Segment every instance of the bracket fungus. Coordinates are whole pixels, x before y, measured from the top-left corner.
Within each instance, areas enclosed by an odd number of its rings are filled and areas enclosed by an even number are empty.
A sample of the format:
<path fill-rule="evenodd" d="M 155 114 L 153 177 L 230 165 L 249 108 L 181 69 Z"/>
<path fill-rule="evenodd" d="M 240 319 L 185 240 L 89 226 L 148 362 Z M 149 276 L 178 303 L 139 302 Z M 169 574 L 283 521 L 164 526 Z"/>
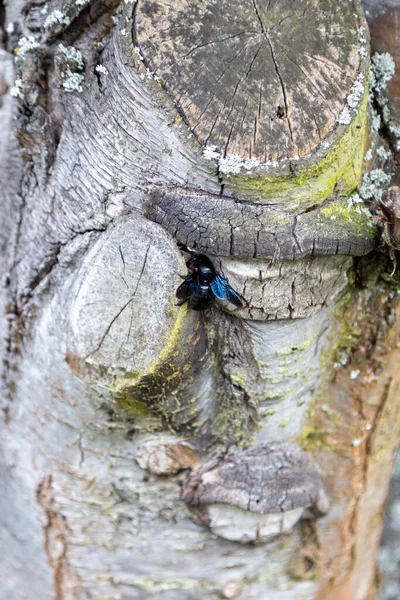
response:
<path fill-rule="evenodd" d="M 207 525 L 219 536 L 232 541 L 260 543 L 265 542 L 291 530 L 301 517 L 306 518 L 321 516 L 328 511 L 329 502 L 316 468 L 312 463 L 307 454 L 294 445 L 287 443 L 269 443 L 242 451 L 234 455 L 208 461 L 189 474 L 183 490 L 183 498 L 190 509 L 196 521 Z"/>

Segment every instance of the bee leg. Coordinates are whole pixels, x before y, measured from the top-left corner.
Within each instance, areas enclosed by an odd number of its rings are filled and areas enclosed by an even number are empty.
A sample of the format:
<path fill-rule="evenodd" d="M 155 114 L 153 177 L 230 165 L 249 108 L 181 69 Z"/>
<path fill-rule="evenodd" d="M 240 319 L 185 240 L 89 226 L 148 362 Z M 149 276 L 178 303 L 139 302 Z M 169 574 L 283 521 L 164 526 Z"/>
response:
<path fill-rule="evenodd" d="M 180 306 L 182 305 L 189 300 L 189 296 L 188 298 L 183 299 L 179 300 L 176 304 L 175 302 L 175 306 Z"/>

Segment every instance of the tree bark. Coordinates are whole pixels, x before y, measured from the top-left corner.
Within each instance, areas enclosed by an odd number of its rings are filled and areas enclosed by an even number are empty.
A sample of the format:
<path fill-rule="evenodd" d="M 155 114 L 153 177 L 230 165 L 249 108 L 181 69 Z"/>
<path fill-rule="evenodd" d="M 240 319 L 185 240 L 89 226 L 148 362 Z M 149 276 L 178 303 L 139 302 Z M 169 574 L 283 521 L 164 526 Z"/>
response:
<path fill-rule="evenodd" d="M 371 125 L 375 109 L 368 107 L 369 42 L 367 25 L 359 1 L 240 2 L 73 1 L 29 2 L 10 0 L 5 4 L 3 46 L 0 56 L 0 175 L 4 208 L 0 262 L 2 275 L 1 302 L 2 413 L 0 499 L 2 597 L 9 599 L 57 598 L 198 600 L 204 598 L 369 600 L 375 596 L 376 556 L 392 462 L 400 431 L 398 404 L 399 319 L 396 315 L 397 279 L 369 210 L 380 192 L 356 194 L 366 167 L 380 169 L 387 186 L 396 151 Z M 216 268 L 247 301 L 242 309 L 219 301 L 203 313 L 175 305 L 175 293 L 192 252 L 210 255 Z M 383 165 L 381 147 L 391 156 Z M 371 147 L 370 163 L 363 155 Z"/>

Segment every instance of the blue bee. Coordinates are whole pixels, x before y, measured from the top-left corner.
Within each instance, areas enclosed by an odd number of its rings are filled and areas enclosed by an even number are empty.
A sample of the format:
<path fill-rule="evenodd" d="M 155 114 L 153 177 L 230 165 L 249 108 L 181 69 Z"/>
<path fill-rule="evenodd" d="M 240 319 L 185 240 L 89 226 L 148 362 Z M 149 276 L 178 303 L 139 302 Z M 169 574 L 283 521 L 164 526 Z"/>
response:
<path fill-rule="evenodd" d="M 238 307 L 244 307 L 244 302 L 240 296 L 216 270 L 208 257 L 202 254 L 190 257 L 186 264 L 190 273 L 188 276 L 181 276 L 185 281 L 177 288 L 176 295 L 178 299 L 177 305 L 180 306 L 190 299 L 190 305 L 193 310 L 200 311 L 209 307 L 212 303 L 214 296 L 222 300 L 226 300 Z"/>

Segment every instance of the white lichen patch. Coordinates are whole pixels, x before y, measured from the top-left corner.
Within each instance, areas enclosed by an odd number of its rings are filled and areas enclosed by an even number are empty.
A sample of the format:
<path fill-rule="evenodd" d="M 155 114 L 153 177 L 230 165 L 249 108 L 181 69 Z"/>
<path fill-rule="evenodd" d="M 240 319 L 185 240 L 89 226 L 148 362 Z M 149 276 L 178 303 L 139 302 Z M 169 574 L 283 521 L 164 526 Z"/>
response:
<path fill-rule="evenodd" d="M 22 86 L 23 84 L 22 79 L 19 78 L 15 80 L 14 85 L 11 89 L 10 92 L 11 96 L 22 99 L 24 98 L 22 91 Z"/>
<path fill-rule="evenodd" d="M 379 157 L 383 159 L 382 160 L 386 161 L 387 160 L 391 157 L 391 154 L 384 146 L 380 146 L 377 150 L 376 152 Z"/>
<path fill-rule="evenodd" d="M 138 1 L 136 0 L 124 0 L 124 3 L 127 4 L 134 4 Z"/>
<path fill-rule="evenodd" d="M 18 44 L 14 51 L 18 59 L 22 58 L 29 54 L 34 54 L 37 49 L 40 48 L 40 43 L 36 41 L 36 39 L 31 35 L 26 37 L 24 36 L 19 39 Z"/>
<path fill-rule="evenodd" d="M 204 149 L 203 154 L 206 160 L 218 160 L 220 156 L 220 154 L 216 146 L 212 145 L 214 146 L 208 146 Z"/>
<path fill-rule="evenodd" d="M 276 167 L 280 164 L 276 161 L 270 161 L 263 163 L 257 159 L 253 158 L 249 159 L 245 159 L 237 154 L 231 154 L 223 155 L 218 151 L 217 147 L 212 145 L 213 146 L 206 146 L 203 151 L 203 155 L 206 160 L 212 160 L 217 161 L 219 172 L 227 175 L 234 174 L 238 174 L 243 170 L 248 172 L 257 169 L 265 169 L 272 166 Z M 292 160 L 296 160 L 297 157 L 293 157 Z M 282 163 L 286 161 L 281 161 Z"/>
<path fill-rule="evenodd" d="M 365 28 L 361 26 L 358 30 L 358 38 L 360 46 L 358 48 L 358 52 L 362 59 L 366 59 L 368 55 L 367 49 L 366 48 L 366 44 L 367 42 Z"/>
<path fill-rule="evenodd" d="M 391 179 L 391 175 L 387 174 L 381 169 L 374 169 L 364 174 L 362 184 L 359 189 L 359 194 L 364 200 L 368 200 L 374 198 L 379 198 L 381 197 L 385 187 L 389 184 Z"/>
<path fill-rule="evenodd" d="M 88 4 L 89 4 L 90 0 L 75 0 L 75 4 L 78 6 L 84 6 Z"/>
<path fill-rule="evenodd" d="M 370 75 L 370 81 L 371 89 L 378 93 L 382 92 L 386 89 L 387 85 L 395 73 L 395 63 L 392 56 L 388 52 L 380 54 L 374 54 L 371 60 Z"/>
<path fill-rule="evenodd" d="M 364 157 L 364 161 L 368 161 L 371 160 L 372 156 L 372 149 L 369 149 L 366 153 Z"/>
<path fill-rule="evenodd" d="M 160 77 L 158 76 L 152 71 L 148 68 L 146 70 L 146 75 L 147 79 L 153 80 L 157 82 L 160 82 Z"/>
<path fill-rule="evenodd" d="M 359 73 L 351 89 L 350 94 L 346 97 L 347 105 L 341 112 L 338 118 L 339 124 L 348 125 L 352 119 L 357 113 L 359 105 L 364 94 L 365 86 L 365 78 L 363 74 Z"/>
<path fill-rule="evenodd" d="M 58 53 L 60 54 L 58 62 L 60 70 L 60 74 L 62 81 L 62 87 L 68 92 L 82 92 L 82 83 L 84 80 L 84 64 L 81 52 L 77 49 L 71 46 L 67 47 L 62 44 L 59 44 L 58 49 Z"/>
<path fill-rule="evenodd" d="M 392 123 L 389 124 L 389 129 L 391 133 L 395 138 L 395 146 L 397 151 L 400 151 L 400 126 Z"/>
<path fill-rule="evenodd" d="M 357 193 L 356 193 L 349 197 L 347 202 L 347 206 L 349 210 L 354 210 L 354 212 L 359 214 L 363 214 L 368 217 L 369 221 L 368 222 L 369 227 L 373 227 L 372 219 L 372 215 L 369 209 L 365 204 L 361 196 Z"/>
<path fill-rule="evenodd" d="M 57 9 L 48 15 L 45 20 L 43 26 L 46 29 L 50 29 L 57 25 L 70 25 L 70 18 L 61 11 Z"/>
<path fill-rule="evenodd" d="M 143 56 L 142 55 L 139 47 L 135 46 L 133 50 L 133 52 L 139 59 L 139 60 L 143 62 L 144 60 Z"/>
<path fill-rule="evenodd" d="M 219 160 L 219 168 L 221 173 L 228 174 L 238 174 L 244 166 L 244 162 L 245 162 L 241 156 L 237 154 L 231 154 L 221 157 Z"/>
<path fill-rule="evenodd" d="M 349 107 L 356 111 L 363 96 L 365 87 L 364 82 L 364 76 L 361 72 L 357 77 L 351 89 L 351 91 L 347 99 L 347 103 Z"/>
<path fill-rule="evenodd" d="M 109 73 L 107 69 L 104 65 L 97 65 L 95 69 L 97 73 L 105 75 L 108 75 Z"/>
<path fill-rule="evenodd" d="M 362 46 L 358 48 L 358 52 L 360 55 L 362 59 L 366 59 L 368 55 L 368 53 L 365 47 Z"/>
<path fill-rule="evenodd" d="M 379 114 L 375 113 L 372 118 L 371 125 L 371 132 L 375 134 L 378 133 L 379 130 L 381 126 L 381 118 Z"/>
<path fill-rule="evenodd" d="M 352 117 L 351 113 L 348 107 L 345 107 L 341 112 L 338 118 L 338 123 L 340 124 L 347 125 L 351 123 Z"/>

